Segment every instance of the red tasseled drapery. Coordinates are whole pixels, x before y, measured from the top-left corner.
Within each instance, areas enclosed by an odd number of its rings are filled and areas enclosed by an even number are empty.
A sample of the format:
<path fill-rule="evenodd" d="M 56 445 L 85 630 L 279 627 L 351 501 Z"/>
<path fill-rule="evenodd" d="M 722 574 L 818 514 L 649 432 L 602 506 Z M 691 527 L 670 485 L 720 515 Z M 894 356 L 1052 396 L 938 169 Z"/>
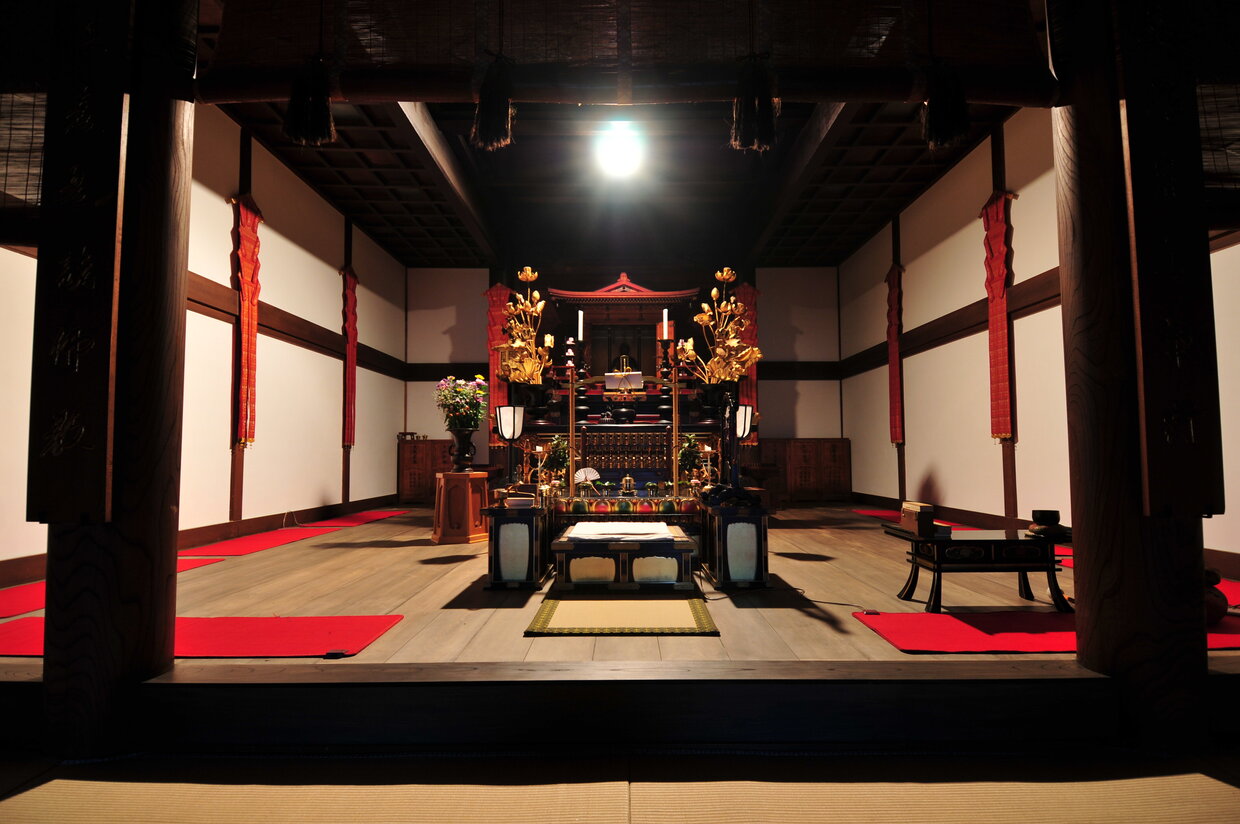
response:
<path fill-rule="evenodd" d="M 342 442 L 344 447 L 352 447 L 355 443 L 356 405 L 357 337 L 357 302 L 356 289 L 359 278 L 349 265 L 340 271 L 343 283 L 342 330 L 345 346 L 343 400 L 343 421 Z"/>
<path fill-rule="evenodd" d="M 505 325 L 504 308 L 513 292 L 501 283 L 495 283 L 484 293 L 487 299 L 488 329 L 489 390 L 488 395 L 488 430 L 493 430 L 489 422 L 494 420 L 495 408 L 508 404 L 508 388 L 507 383 L 499 379 L 500 353 L 496 346 L 507 342 L 507 337 L 503 331 Z M 498 446 L 503 444 L 496 433 L 491 431 L 490 446 Z"/>
<path fill-rule="evenodd" d="M 1010 192 L 996 191 L 991 196 L 980 214 L 984 229 L 986 288 L 988 304 L 989 356 L 992 437 L 1004 439 L 1013 437 L 1010 348 L 1009 343 L 1009 320 L 1007 308 L 1007 290 L 1011 277 L 1011 243 L 1010 202 L 1016 195 Z"/>
<path fill-rule="evenodd" d="M 758 346 L 757 308 L 756 308 L 759 292 L 752 284 L 743 283 L 734 290 L 735 298 L 745 305 L 748 325 L 740 334 L 741 343 L 752 346 Z M 747 373 L 747 379 L 739 381 L 739 403 L 753 405 L 756 416 L 758 410 L 758 391 L 757 364 L 753 364 Z M 756 442 L 756 431 L 750 438 L 750 442 Z"/>
<path fill-rule="evenodd" d="M 253 443 L 255 436 L 256 414 L 256 359 L 259 291 L 259 245 L 258 228 L 263 219 L 260 211 L 252 198 L 247 194 L 234 199 L 235 217 L 233 267 L 240 296 L 237 346 L 238 356 L 236 410 L 237 442 L 244 446 Z"/>
<path fill-rule="evenodd" d="M 900 337 L 902 330 L 902 276 L 905 268 L 898 264 L 893 264 L 885 279 L 888 287 L 887 304 L 887 341 L 889 388 L 889 415 L 890 439 L 893 444 L 900 444 L 904 442 L 904 428 L 902 362 L 900 347 Z"/>

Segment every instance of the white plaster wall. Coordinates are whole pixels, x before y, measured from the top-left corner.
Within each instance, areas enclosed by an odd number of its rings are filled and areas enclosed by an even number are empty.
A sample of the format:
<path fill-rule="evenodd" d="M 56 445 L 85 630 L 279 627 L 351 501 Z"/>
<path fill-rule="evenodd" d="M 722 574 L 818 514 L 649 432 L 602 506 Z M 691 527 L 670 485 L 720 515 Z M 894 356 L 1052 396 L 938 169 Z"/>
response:
<path fill-rule="evenodd" d="M 849 378 L 842 382 L 843 400 L 843 416 L 842 427 L 844 436 L 850 439 L 853 490 L 860 493 L 896 498 L 899 492 L 898 466 L 896 451 L 890 440 L 889 417 L 889 395 L 887 370 L 884 366 Z"/>
<path fill-rule="evenodd" d="M 187 312 L 182 452 L 179 529 L 186 529 L 228 521 L 231 466 L 231 447 L 233 440 L 231 400 L 233 325 L 195 312 Z"/>
<path fill-rule="evenodd" d="M 350 498 L 358 500 L 396 493 L 397 477 L 397 433 L 402 430 L 404 411 L 404 382 L 364 369 L 357 370 L 356 424 L 355 443 L 350 460 Z"/>
<path fill-rule="evenodd" d="M 1234 322 L 1236 307 L 1240 306 L 1240 245 L 1211 255 L 1219 372 L 1219 381 L 1222 428 L 1226 514 L 1203 520 L 1205 546 L 1240 553 L 1240 325 Z"/>
<path fill-rule="evenodd" d="M 487 339 L 487 307 L 484 293 L 489 285 L 489 272 L 486 268 L 466 269 L 417 268 L 408 270 L 408 347 L 406 360 L 411 363 L 480 363 L 488 360 Z"/>
<path fill-rule="evenodd" d="M 446 429 L 443 416 L 435 404 L 434 397 L 434 388 L 437 382 L 425 381 L 411 381 L 406 384 L 407 401 L 406 424 L 406 431 L 428 435 L 431 440 L 445 440 L 452 437 Z M 490 459 L 487 433 L 480 429 L 472 438 L 476 450 L 474 464 L 487 464 Z M 498 454 L 502 460 L 503 452 L 502 447 Z M 473 377 L 459 375 L 455 377 Z"/>
<path fill-rule="evenodd" d="M 238 180 L 240 127 L 213 105 L 196 105 L 194 113 L 193 175 L 190 198 L 190 232 L 188 246 L 188 270 L 226 286 L 231 284 L 231 254 L 233 245 L 232 232 L 234 223 L 233 208 L 226 200 L 235 194 Z"/>
<path fill-rule="evenodd" d="M 405 305 L 406 269 L 364 233 L 354 226 L 353 233 L 353 267 L 359 278 L 357 292 L 359 342 L 403 360 L 405 349 Z"/>
<path fill-rule="evenodd" d="M 1002 448 L 990 437 L 989 417 L 988 338 L 984 332 L 904 359 L 906 488 L 908 499 L 986 513 L 1003 513 Z"/>
<path fill-rule="evenodd" d="M 886 340 L 887 287 L 885 278 L 892 264 L 892 227 L 889 223 L 839 267 L 840 287 L 840 325 L 842 333 L 842 357 L 847 357 Z"/>
<path fill-rule="evenodd" d="M 1005 163 L 1008 189 L 1020 195 L 1011 203 L 1011 218 L 1013 229 L 1012 258 L 1013 282 L 1018 282 L 1042 273 L 1058 265 L 1056 194 L 1050 109 L 1030 108 L 1019 111 L 1004 124 Z"/>
<path fill-rule="evenodd" d="M 243 497 L 243 517 L 254 517 L 337 503 L 341 500 L 342 453 L 341 449 L 342 361 L 259 334 L 257 354 L 257 420 L 255 442 L 245 455 L 245 479 Z"/>
<path fill-rule="evenodd" d="M 766 361 L 833 361 L 839 359 L 837 292 L 837 270 L 833 267 L 817 267 L 795 268 L 759 268 L 755 274 L 759 290 L 758 319 L 759 345 Z"/>
<path fill-rule="evenodd" d="M 841 438 L 840 411 L 840 383 L 834 381 L 762 380 L 759 385 L 760 432 L 762 437 L 777 438 Z"/>
<path fill-rule="evenodd" d="M 0 406 L 0 430 L 6 434 L 0 441 L 0 531 L 4 538 L 0 543 L 0 560 L 46 554 L 47 536 L 46 526 L 25 521 L 27 487 L 26 483 L 30 409 L 29 405 L 36 268 L 36 259 L 0 248 L 0 284 L 4 289 L 5 298 L 0 303 L 0 382 L 5 400 Z"/>
<path fill-rule="evenodd" d="M 1066 402 L 1061 309 L 1056 308 L 1014 320 L 1012 342 L 1015 380 L 1017 503 L 1018 517 L 1030 518 L 1033 509 L 1059 509 L 1062 523 L 1071 525 L 1070 483 L 1068 461 Z"/>
<path fill-rule="evenodd" d="M 903 279 L 904 305 L 903 324 L 906 331 L 985 297 L 984 235 L 979 215 L 992 191 L 990 142 L 988 138 L 901 214 L 901 251 L 906 269 Z"/>
<path fill-rule="evenodd" d="M 340 332 L 342 291 L 339 269 L 344 259 L 344 220 L 341 216 L 263 147 L 255 143 L 253 150 L 252 187 L 255 200 L 265 219 L 259 230 L 260 248 L 260 300 L 333 331 Z"/>

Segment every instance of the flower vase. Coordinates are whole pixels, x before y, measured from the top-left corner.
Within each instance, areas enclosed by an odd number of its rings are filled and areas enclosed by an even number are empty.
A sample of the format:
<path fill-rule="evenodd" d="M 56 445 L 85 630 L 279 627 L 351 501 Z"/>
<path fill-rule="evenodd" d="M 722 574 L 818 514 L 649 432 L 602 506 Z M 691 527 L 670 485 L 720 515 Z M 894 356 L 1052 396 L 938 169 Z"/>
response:
<path fill-rule="evenodd" d="M 469 472 L 472 467 L 472 460 L 476 451 L 472 439 L 476 428 L 450 428 L 449 431 L 453 438 L 453 443 L 450 448 L 450 455 L 453 460 L 452 472 Z"/>

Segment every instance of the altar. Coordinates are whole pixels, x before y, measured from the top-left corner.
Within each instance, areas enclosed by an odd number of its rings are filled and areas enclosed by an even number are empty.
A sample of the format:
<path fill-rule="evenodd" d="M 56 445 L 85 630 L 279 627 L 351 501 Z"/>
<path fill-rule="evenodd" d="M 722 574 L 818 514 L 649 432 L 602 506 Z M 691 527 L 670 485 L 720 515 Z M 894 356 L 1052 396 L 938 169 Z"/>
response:
<path fill-rule="evenodd" d="M 645 288 L 622 273 L 617 281 L 591 293 L 548 289 L 549 301 L 530 286 L 525 296 L 492 286 L 492 374 L 493 448 L 508 449 L 509 482 L 496 489 L 496 511 L 510 500 L 545 511 L 549 519 L 550 557 L 535 560 L 529 568 L 554 566 L 556 586 L 600 585 L 615 589 L 653 585 L 694 588 L 693 571 L 702 565 L 704 546 L 714 552 L 728 537 L 720 534 L 707 511 L 721 506 L 760 510 L 755 492 L 738 482 L 739 444 L 756 436 L 756 344 L 751 285 L 748 306 L 726 292 L 736 273 L 725 268 L 703 302 L 698 288 L 661 292 Z M 765 585 L 765 557 L 735 565 L 750 587 Z M 592 534 L 603 522 L 622 532 L 645 532 L 659 526 L 670 534 L 633 540 Z M 710 564 L 713 581 L 725 584 L 726 565 Z M 700 326 L 700 334 L 676 338 L 677 323 L 682 330 Z M 518 277 L 530 285 L 539 274 L 525 268 Z M 765 552 L 765 535 L 749 544 Z M 552 330 L 543 330 L 544 311 Z M 765 532 L 765 518 L 754 522 Z"/>

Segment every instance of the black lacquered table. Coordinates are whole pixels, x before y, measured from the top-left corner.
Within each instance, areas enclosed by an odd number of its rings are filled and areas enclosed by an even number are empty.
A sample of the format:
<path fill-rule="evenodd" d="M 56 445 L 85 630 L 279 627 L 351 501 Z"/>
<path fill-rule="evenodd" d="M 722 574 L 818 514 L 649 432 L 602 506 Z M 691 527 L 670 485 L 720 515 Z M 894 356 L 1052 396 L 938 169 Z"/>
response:
<path fill-rule="evenodd" d="M 912 600 L 916 591 L 920 569 L 924 568 L 932 572 L 933 579 L 926 607 L 927 612 L 941 613 L 942 574 L 948 572 L 1016 572 L 1018 576 L 1018 593 L 1024 600 L 1034 600 L 1028 577 L 1029 572 L 1046 572 L 1050 597 L 1059 612 L 1073 612 L 1058 584 L 1054 542 L 1046 538 L 1029 536 L 1022 530 L 953 530 L 946 536 L 923 537 L 890 524 L 883 524 L 885 533 L 909 542 L 910 573 L 898 596 L 901 600 Z"/>

